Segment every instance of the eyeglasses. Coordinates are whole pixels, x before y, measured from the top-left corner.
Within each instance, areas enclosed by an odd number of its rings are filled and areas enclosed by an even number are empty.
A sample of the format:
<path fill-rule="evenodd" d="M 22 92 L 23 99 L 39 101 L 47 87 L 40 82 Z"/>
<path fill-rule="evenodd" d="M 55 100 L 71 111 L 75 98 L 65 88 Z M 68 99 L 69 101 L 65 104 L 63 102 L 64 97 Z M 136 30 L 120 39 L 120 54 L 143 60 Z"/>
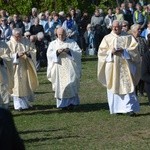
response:
<path fill-rule="evenodd" d="M 26 37 L 30 37 L 30 35 L 26 35 Z"/>

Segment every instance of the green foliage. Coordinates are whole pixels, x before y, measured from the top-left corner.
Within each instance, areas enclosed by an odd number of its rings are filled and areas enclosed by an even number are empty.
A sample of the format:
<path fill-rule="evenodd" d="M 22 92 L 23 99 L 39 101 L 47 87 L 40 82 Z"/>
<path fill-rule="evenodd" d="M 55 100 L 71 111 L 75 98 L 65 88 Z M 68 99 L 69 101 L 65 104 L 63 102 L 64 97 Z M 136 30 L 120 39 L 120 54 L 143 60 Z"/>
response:
<path fill-rule="evenodd" d="M 13 14 L 15 13 L 23 15 L 23 14 L 25 15 L 29 13 L 30 12 L 35 0 L 19 0 L 21 1 L 15 0 L 9 0 L 9 1 L 8 3 L 4 2 L 2 2 L 0 3 L 0 7 L 8 11 L 9 14 Z"/>
<path fill-rule="evenodd" d="M 108 8 L 113 8 L 113 6 L 116 6 L 116 1 L 105 0 L 101 0 L 99 4 L 99 7 L 104 10 L 105 14 L 106 13 Z"/>
<path fill-rule="evenodd" d="M 12 14 L 17 13 L 23 15 L 28 15 L 31 11 L 32 7 L 37 7 L 40 12 L 43 11 L 47 10 L 52 11 L 56 11 L 58 12 L 62 10 L 66 12 L 68 11 L 69 7 L 72 7 L 77 8 L 83 11 L 86 10 L 90 13 L 94 13 L 93 12 L 96 6 L 93 4 L 92 4 L 90 0 L 68 0 L 37 0 L 10 0 L 7 2 L 3 0 L 1 0 L 0 3 L 0 8 L 2 8 L 8 11 L 9 14 Z M 107 10 L 105 9 L 110 6 L 114 6 L 116 5 L 116 1 L 108 0 L 99 0 L 98 3 L 99 8 L 102 8 L 103 10 Z"/>

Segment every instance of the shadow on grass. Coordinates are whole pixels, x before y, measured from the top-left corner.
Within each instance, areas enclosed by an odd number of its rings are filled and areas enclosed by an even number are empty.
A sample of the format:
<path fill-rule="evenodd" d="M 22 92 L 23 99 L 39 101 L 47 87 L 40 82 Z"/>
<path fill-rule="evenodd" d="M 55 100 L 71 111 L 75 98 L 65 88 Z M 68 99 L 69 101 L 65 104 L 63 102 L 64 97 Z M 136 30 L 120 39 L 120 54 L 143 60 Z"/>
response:
<path fill-rule="evenodd" d="M 44 92 L 40 92 L 36 91 L 38 92 L 34 92 L 34 94 L 44 94 L 51 93 L 55 93 L 52 91 Z"/>
<path fill-rule="evenodd" d="M 97 61 L 98 59 L 96 56 L 94 57 L 86 57 L 82 58 L 82 62 L 87 61 Z"/>
<path fill-rule="evenodd" d="M 15 113 L 13 113 L 14 118 L 15 117 L 23 115 L 36 115 L 40 114 L 47 115 L 54 113 L 72 113 L 76 112 L 74 113 L 87 112 L 97 111 L 104 110 L 109 110 L 108 104 L 106 103 L 95 103 L 93 104 L 81 104 L 78 106 L 74 106 L 76 107 L 72 110 L 65 110 L 57 109 L 55 105 L 34 105 L 34 106 L 33 110 L 27 110 Z"/>
<path fill-rule="evenodd" d="M 37 133 L 42 133 L 55 132 L 64 130 L 66 129 L 61 128 L 63 129 L 54 129 L 46 130 L 40 129 L 42 130 L 38 129 L 40 130 L 32 130 L 20 131 L 19 134 L 24 134 Z"/>
<path fill-rule="evenodd" d="M 149 103 L 147 102 L 143 102 L 145 103 L 140 103 L 140 106 L 149 106 Z"/>
<path fill-rule="evenodd" d="M 146 116 L 150 116 L 150 113 L 144 113 L 142 114 L 138 114 L 137 117 Z"/>
<path fill-rule="evenodd" d="M 26 143 L 30 143 L 37 142 L 41 142 L 49 140 L 52 140 L 57 139 L 55 140 L 64 139 L 74 138 L 78 138 L 81 136 L 59 136 L 55 137 L 51 137 L 41 138 L 35 137 L 37 138 L 22 140 Z"/>
<path fill-rule="evenodd" d="M 109 110 L 108 103 L 95 103 L 91 104 L 81 104 L 78 106 L 76 106 L 78 107 L 74 109 L 73 112 L 85 112 L 96 111 L 105 110 Z"/>

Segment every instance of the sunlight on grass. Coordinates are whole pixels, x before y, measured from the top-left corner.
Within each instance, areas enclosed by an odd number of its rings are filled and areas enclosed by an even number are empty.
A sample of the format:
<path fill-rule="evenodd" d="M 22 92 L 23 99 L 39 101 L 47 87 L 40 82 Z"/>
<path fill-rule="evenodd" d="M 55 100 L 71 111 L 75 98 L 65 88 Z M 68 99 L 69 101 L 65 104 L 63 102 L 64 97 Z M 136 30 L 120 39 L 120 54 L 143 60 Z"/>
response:
<path fill-rule="evenodd" d="M 141 110 L 138 116 L 133 118 L 123 115 L 124 116 L 110 115 L 109 112 L 106 95 L 106 90 L 97 80 L 97 58 L 95 57 L 82 58 L 82 75 L 80 87 L 80 91 L 79 95 L 81 100 L 81 104 L 72 111 L 68 112 L 57 109 L 55 105 L 54 93 L 52 90 L 50 82 L 46 79 L 46 68 L 44 68 L 38 73 L 38 77 L 40 82 L 40 86 L 35 93 L 36 99 L 33 104 L 35 109 L 21 112 L 17 112 L 13 110 L 11 110 L 13 114 L 16 126 L 19 132 L 25 143 L 27 150 L 149 150 L 150 144 L 150 116 L 150 108 L 147 104 L 147 98 L 145 97 L 139 98 L 141 106 Z"/>

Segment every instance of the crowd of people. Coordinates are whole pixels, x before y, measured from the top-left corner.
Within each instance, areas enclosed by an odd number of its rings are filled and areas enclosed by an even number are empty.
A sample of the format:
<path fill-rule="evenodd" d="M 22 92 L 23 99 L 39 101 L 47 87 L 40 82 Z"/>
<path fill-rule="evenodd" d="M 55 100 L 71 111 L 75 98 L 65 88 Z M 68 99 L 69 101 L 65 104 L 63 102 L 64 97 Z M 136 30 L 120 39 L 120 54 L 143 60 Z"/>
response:
<path fill-rule="evenodd" d="M 1 107 L 8 108 L 10 99 L 12 98 L 14 103 L 14 109 L 20 111 L 26 109 L 32 108 L 30 101 L 34 101 L 34 92 L 38 86 L 37 72 L 43 66 L 47 66 L 47 75 L 48 79 L 52 84 L 52 88 L 55 92 L 55 96 L 57 103 L 57 108 L 69 109 L 80 103 L 80 100 L 78 95 L 80 78 L 81 76 L 81 57 L 82 53 L 91 54 L 98 54 L 98 78 L 100 82 L 107 87 L 107 92 L 110 110 L 110 113 L 116 113 L 137 112 L 139 108 L 137 97 L 140 93 L 142 97 L 146 91 L 150 103 L 148 75 L 146 73 L 148 66 L 147 56 L 145 57 L 150 48 L 150 4 L 139 1 L 138 3 L 127 2 L 122 3 L 114 9 L 110 8 L 106 11 L 98 8 L 97 7 L 91 17 L 86 10 L 82 12 L 78 9 L 70 8 L 66 14 L 63 10 L 59 12 L 51 11 L 39 12 L 37 8 L 32 8 L 30 16 L 21 16 L 17 14 L 9 15 L 7 11 L 3 10 L 0 11 L 0 49 L 1 87 Z M 145 65 L 141 74 L 141 62 Z M 136 106 L 129 107 L 130 102 L 133 106 L 134 102 Z M 145 59 L 145 63 L 141 61 Z M 128 110 L 124 108 L 128 106 Z"/>

